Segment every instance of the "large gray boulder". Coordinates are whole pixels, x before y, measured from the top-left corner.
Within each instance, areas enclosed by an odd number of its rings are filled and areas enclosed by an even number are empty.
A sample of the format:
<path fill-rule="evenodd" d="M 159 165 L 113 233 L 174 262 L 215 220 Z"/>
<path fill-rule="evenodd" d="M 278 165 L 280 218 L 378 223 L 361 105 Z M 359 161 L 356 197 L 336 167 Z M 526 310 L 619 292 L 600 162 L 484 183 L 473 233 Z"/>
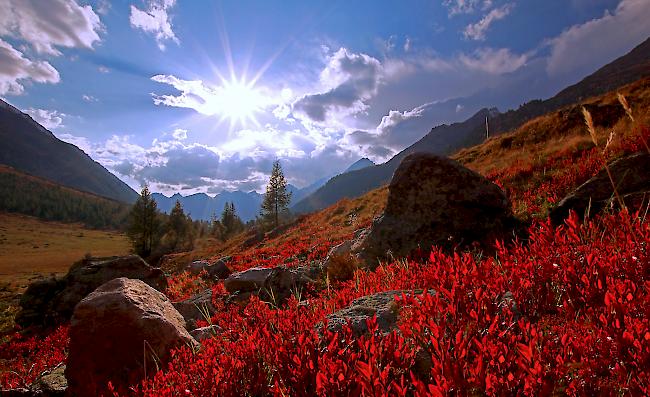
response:
<path fill-rule="evenodd" d="M 560 201 L 557 207 L 550 211 L 549 215 L 554 224 L 560 224 L 568 217 L 571 210 L 575 211 L 579 217 L 583 217 L 589 207 L 589 214 L 593 216 L 602 210 L 612 205 L 618 206 L 611 180 L 606 169 L 602 168 L 598 174 L 590 179 Z M 650 196 L 650 153 L 642 152 L 623 157 L 613 162 L 608 166 L 617 190 L 625 204 L 634 208 L 637 201 L 640 202 Z"/>
<path fill-rule="evenodd" d="M 213 279 L 225 279 L 233 272 L 228 268 L 227 264 L 230 260 L 230 257 L 223 257 L 213 263 L 206 260 L 200 260 L 194 261 L 187 266 L 187 270 L 193 275 L 199 274 L 204 270 L 207 277 Z"/>
<path fill-rule="evenodd" d="M 198 344 L 185 328 L 185 322 L 182 316 L 165 296 L 142 281 L 125 278 L 118 278 L 104 284 L 82 300 L 75 308 L 69 331 L 70 338 L 69 353 L 65 374 L 68 380 L 68 396 L 88 396 L 101 395 L 109 381 L 120 390 L 125 390 L 129 386 L 139 383 L 145 376 L 154 374 L 158 368 L 164 368 L 170 358 L 170 350 L 183 346 L 198 348 Z"/>
<path fill-rule="evenodd" d="M 396 171 L 389 186 L 389 196 L 384 213 L 373 222 L 369 232 L 353 252 L 367 267 L 374 268 L 379 262 L 407 256 L 419 248 L 426 252 L 435 246 L 447 251 L 475 247 L 490 251 L 496 239 L 512 237 L 513 230 L 519 228 L 519 222 L 514 218 L 509 200 L 499 187 L 479 174 L 450 159 L 426 153 L 416 153 L 406 157 Z"/>
<path fill-rule="evenodd" d="M 52 326 L 69 321 L 75 307 L 81 300 L 101 285 L 116 278 L 123 277 L 142 280 L 153 288 L 162 291 L 167 287 L 167 281 L 165 275 L 160 269 L 152 267 L 137 255 L 119 257 L 95 258 L 86 258 L 72 265 L 67 275 L 60 279 L 50 278 L 32 283 L 21 297 L 20 304 L 21 310 L 16 317 L 16 323 L 23 327 L 34 326 Z"/>

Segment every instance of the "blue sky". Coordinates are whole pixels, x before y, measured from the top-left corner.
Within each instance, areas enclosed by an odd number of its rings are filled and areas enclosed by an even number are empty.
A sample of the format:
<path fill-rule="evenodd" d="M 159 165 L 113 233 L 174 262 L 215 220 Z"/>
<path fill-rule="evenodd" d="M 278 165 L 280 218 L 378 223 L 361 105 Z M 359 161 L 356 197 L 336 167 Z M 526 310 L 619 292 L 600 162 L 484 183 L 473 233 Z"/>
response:
<path fill-rule="evenodd" d="M 423 136 L 435 125 L 464 120 L 482 107 L 496 106 L 503 111 L 534 98 L 547 98 L 633 48 L 650 35 L 650 0 L 585 0 L 291 1 L 92 0 L 0 0 L 0 97 L 27 112 L 62 139 L 74 143 L 137 190 L 146 181 L 154 191 L 215 194 L 223 190 L 263 190 L 274 159 L 280 159 L 290 181 L 299 187 L 340 171 L 363 156 L 380 163 Z"/>

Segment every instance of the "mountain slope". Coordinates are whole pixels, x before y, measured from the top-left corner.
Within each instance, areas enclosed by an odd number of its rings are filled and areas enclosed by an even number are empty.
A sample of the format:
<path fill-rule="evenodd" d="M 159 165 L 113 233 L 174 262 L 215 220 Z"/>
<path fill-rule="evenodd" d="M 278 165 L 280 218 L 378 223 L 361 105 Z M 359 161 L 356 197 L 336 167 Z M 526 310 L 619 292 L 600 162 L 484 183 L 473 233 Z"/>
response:
<path fill-rule="evenodd" d="M 489 118 L 489 128 L 491 136 L 513 130 L 534 118 L 559 109 L 565 106 L 579 102 L 587 98 L 609 92 L 646 76 L 650 76 L 650 37 L 627 54 L 601 68 L 578 83 L 568 87 L 549 99 L 532 101 L 523 105 L 516 110 L 510 110 L 501 114 L 495 109 L 483 109 L 466 121 L 449 125 L 442 125 L 434 128 L 420 140 L 396 155 L 386 163 L 334 177 L 324 186 L 292 207 L 295 212 L 308 212 L 324 208 L 345 197 L 357 197 L 388 182 L 402 159 L 409 154 L 416 152 L 429 152 L 444 155 L 450 155 L 463 148 L 471 147 L 484 141 L 486 135 L 485 118 Z"/>
<path fill-rule="evenodd" d="M 47 180 L 20 172 L 8 166 L 0 165 L 0 212 L 7 212 L 18 213 L 39 218 L 43 220 L 70 223 L 81 223 L 90 228 L 107 229 L 121 229 L 126 225 L 130 207 L 125 203 L 105 198 L 100 196 L 66 187 Z"/>
<path fill-rule="evenodd" d="M 0 99 L 0 164 L 5 164 L 25 173 L 47 179 L 65 186 L 99 195 L 108 198 L 128 203 L 134 202 L 138 196 L 136 192 L 101 165 L 93 160 L 78 147 L 60 140 L 30 117 Z"/>
<path fill-rule="evenodd" d="M 362 158 L 347 168 L 343 173 L 345 173 L 358 170 L 372 166 L 376 164 L 367 158 Z"/>

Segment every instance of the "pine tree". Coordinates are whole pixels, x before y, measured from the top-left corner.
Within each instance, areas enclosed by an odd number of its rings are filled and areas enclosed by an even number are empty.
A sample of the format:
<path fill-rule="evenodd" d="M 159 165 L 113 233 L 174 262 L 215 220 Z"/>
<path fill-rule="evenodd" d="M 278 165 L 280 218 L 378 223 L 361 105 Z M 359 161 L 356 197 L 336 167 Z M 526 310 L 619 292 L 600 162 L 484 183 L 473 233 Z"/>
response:
<path fill-rule="evenodd" d="M 271 223 L 276 228 L 279 224 L 280 215 L 288 210 L 291 199 L 291 192 L 287 192 L 287 182 L 285 178 L 279 161 L 277 159 L 274 163 L 271 175 L 261 209 L 261 215 L 263 220 L 267 223 Z"/>
<path fill-rule="evenodd" d="M 157 205 L 150 192 L 146 184 L 142 190 L 140 196 L 133 206 L 130 213 L 127 234 L 131 240 L 133 245 L 134 251 L 142 257 L 148 257 L 157 243 L 159 226 L 160 226 L 158 214 Z"/>
<path fill-rule="evenodd" d="M 186 242 L 191 232 L 191 222 L 185 214 L 180 201 L 177 200 L 174 207 L 170 212 L 167 224 L 169 230 L 173 237 L 173 248 L 178 249 L 180 245 Z"/>
<path fill-rule="evenodd" d="M 221 224 L 223 228 L 223 235 L 222 237 L 224 240 L 235 234 L 243 229 L 243 223 L 239 217 L 237 216 L 235 207 L 233 202 L 226 202 L 221 218 Z"/>

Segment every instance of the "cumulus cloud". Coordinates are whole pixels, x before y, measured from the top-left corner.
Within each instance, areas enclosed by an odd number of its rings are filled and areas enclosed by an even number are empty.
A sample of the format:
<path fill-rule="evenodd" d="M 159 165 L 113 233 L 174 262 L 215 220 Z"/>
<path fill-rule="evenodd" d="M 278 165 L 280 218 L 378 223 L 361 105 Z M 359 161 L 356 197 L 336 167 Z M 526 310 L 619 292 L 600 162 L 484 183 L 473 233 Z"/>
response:
<path fill-rule="evenodd" d="M 11 36 L 29 43 L 38 53 L 53 55 L 61 55 L 60 51 L 55 47 L 80 48 L 92 48 L 95 43 L 100 41 L 99 33 L 103 30 L 99 17 L 89 5 L 82 6 L 73 0 L 49 0 L 45 2 L 36 0 L 4 0 L 0 6 L 0 36 Z"/>
<path fill-rule="evenodd" d="M 24 82 L 31 81 L 41 83 L 57 83 L 61 80 L 58 71 L 49 63 L 45 61 L 33 61 L 25 57 L 23 53 L 15 48 L 4 40 L 0 39 L 0 95 L 17 95 L 23 93 L 24 89 Z"/>
<path fill-rule="evenodd" d="M 465 37 L 465 38 L 475 40 L 481 41 L 485 40 L 487 32 L 492 24 L 497 21 L 503 19 L 510 14 L 514 7 L 514 5 L 510 3 L 497 8 L 493 9 L 487 14 L 477 23 L 468 25 L 463 32 Z"/>
<path fill-rule="evenodd" d="M 38 109 L 32 108 L 28 108 L 25 112 L 30 115 L 33 119 L 44 127 L 49 130 L 53 130 L 63 126 L 63 119 L 66 115 L 55 110 Z"/>
<path fill-rule="evenodd" d="M 329 57 L 327 64 L 320 76 L 321 83 L 327 89 L 323 92 L 305 95 L 296 101 L 293 105 L 293 114 L 302 119 L 321 123 L 329 120 L 329 116 L 334 114 L 339 118 L 364 111 L 368 106 L 365 102 L 376 94 L 382 79 L 382 66 L 380 61 L 370 56 L 360 53 L 351 53 L 346 48 L 341 48 Z"/>
<path fill-rule="evenodd" d="M 165 42 L 170 40 L 178 44 L 179 41 L 172 28 L 171 19 L 169 12 L 175 4 L 176 0 L 148 0 L 146 8 L 142 10 L 133 5 L 130 8 L 130 23 L 133 28 L 140 29 L 155 36 L 158 46 L 161 50 L 165 50 Z"/>
<path fill-rule="evenodd" d="M 644 0 L 622 0 L 613 12 L 606 11 L 602 17 L 570 27 L 558 36 L 550 40 L 551 53 L 548 60 L 547 72 L 552 76 L 590 73 L 596 68 L 624 54 L 650 36 L 650 1 Z"/>

